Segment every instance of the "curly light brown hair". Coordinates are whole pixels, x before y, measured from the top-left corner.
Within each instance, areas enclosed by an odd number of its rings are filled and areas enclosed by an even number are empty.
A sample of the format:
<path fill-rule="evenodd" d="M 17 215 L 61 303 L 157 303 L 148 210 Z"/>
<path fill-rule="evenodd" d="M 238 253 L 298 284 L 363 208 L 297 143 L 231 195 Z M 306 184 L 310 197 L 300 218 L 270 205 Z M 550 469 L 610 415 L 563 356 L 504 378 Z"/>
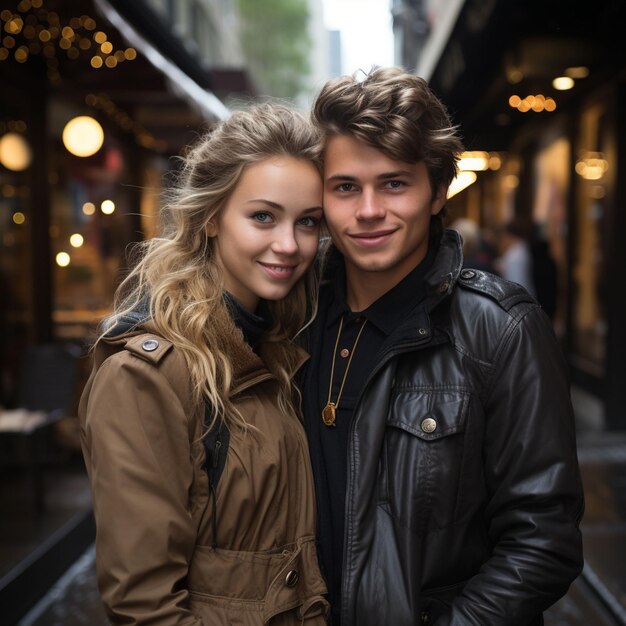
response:
<path fill-rule="evenodd" d="M 233 326 L 223 295 L 224 285 L 222 270 L 215 257 L 213 239 L 207 235 L 207 227 L 223 209 L 247 166 L 275 156 L 287 156 L 313 163 L 320 172 L 321 135 L 301 113 L 280 104 L 266 103 L 236 112 L 199 139 L 183 159 L 183 166 L 164 210 L 166 227 L 162 235 L 138 244 L 135 253 L 139 260 L 117 290 L 112 314 L 103 325 L 104 333 L 123 317 L 147 302 L 151 325 L 164 337 L 171 341 L 184 355 L 197 400 L 205 398 L 213 409 L 213 419 L 222 418 L 229 428 L 236 427 L 247 430 L 249 426 L 231 399 L 233 380 L 233 354 L 224 329 Z M 314 268 L 310 268 L 284 299 L 267 303 L 273 323 L 259 348 L 262 354 L 271 355 L 265 362 L 279 381 L 278 403 L 285 412 L 295 414 L 293 376 L 299 354 L 292 340 L 312 316 L 317 298 L 317 281 Z"/>

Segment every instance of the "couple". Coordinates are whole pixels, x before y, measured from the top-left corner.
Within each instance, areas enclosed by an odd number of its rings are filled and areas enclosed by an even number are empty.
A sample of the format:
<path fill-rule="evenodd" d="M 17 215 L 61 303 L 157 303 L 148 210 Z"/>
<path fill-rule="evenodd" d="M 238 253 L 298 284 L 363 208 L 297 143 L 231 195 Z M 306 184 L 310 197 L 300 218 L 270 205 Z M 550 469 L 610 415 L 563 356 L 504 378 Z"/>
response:
<path fill-rule="evenodd" d="M 347 76 L 327 82 L 314 105 L 312 125 L 288 108 L 267 104 L 232 114 L 187 155 L 178 188 L 168 207 L 167 234 L 146 243 L 140 262 L 120 287 L 114 312 L 95 347 L 94 369 L 81 399 L 80 413 L 84 452 L 93 488 L 99 585 L 111 623 L 140 625 L 285 624 L 513 626 L 542 623 L 541 612 L 563 595 L 582 567 L 579 523 L 583 506 L 565 367 L 546 316 L 522 288 L 485 273 L 462 269 L 461 241 L 441 226 L 444 204 L 462 146 L 445 110 L 423 80 L 395 68 L 373 70 L 361 82 Z M 320 233 L 327 225 L 332 240 L 315 263 Z"/>

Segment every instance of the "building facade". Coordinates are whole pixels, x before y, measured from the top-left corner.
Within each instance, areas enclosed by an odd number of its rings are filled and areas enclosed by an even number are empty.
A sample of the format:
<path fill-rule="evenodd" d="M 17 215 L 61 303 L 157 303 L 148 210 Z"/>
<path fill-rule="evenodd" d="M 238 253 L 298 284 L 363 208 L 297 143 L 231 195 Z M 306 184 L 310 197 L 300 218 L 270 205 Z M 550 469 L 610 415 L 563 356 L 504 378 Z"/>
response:
<path fill-rule="evenodd" d="M 449 108 L 462 133 L 468 151 L 481 151 L 491 165 L 476 173 L 476 182 L 449 201 L 453 216 L 468 216 L 487 229 L 494 229 L 515 217 L 524 219 L 544 236 L 557 267 L 557 298 L 554 324 L 568 357 L 573 381 L 600 401 L 605 428 L 626 428 L 624 413 L 626 366 L 622 357 L 626 342 L 623 320 L 626 310 L 626 299 L 619 285 L 626 260 L 623 243 L 626 191 L 626 54 L 619 30 L 626 16 L 626 5 L 619 0 L 600 0 L 592 5 L 563 2 L 515 2 L 511 0 L 396 0 L 393 4 L 397 62 L 425 77 Z"/>
<path fill-rule="evenodd" d="M 3 3 L 0 15 L 0 208 L 0 330 L 0 407 L 16 407 L 23 360 L 30 347 L 51 342 L 74 342 L 83 348 L 93 335 L 96 320 L 109 310 L 114 289 L 128 264 L 128 245 L 156 232 L 165 173 L 176 167 L 172 158 L 199 133 L 229 112 L 223 101 L 231 96 L 252 93 L 238 41 L 237 16 L 233 1 L 209 0 L 116 2 L 112 0 L 85 0 L 69 3 L 56 0 L 17 0 Z"/>

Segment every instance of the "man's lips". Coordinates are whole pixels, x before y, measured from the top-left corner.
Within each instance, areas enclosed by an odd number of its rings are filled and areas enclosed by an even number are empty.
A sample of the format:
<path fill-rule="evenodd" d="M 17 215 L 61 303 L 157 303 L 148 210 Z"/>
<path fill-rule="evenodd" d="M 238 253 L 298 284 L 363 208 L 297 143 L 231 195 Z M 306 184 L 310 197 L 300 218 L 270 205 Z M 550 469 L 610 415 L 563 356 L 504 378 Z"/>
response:
<path fill-rule="evenodd" d="M 384 243 L 396 232 L 396 229 L 390 229 L 388 230 L 383 230 L 367 232 L 351 233 L 348 236 L 358 244 L 367 247 L 374 247 Z"/>

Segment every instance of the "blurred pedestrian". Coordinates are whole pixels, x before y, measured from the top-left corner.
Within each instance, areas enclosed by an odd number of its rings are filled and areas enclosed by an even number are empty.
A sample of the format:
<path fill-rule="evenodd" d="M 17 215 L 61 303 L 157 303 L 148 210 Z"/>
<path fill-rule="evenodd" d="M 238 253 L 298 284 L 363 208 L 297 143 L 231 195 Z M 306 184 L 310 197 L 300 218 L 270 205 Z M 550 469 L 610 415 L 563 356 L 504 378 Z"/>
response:
<path fill-rule="evenodd" d="M 535 224 L 533 230 L 533 235 L 530 242 L 530 250 L 532 261 L 532 276 L 536 294 L 537 300 L 550 319 L 553 320 L 556 312 L 557 304 L 558 280 L 558 271 L 555 259 L 551 254 L 549 242 L 545 237 L 539 224 Z"/>
<path fill-rule="evenodd" d="M 583 508 L 582 489 L 577 465 L 574 423 L 564 360 L 548 319 L 524 289 L 485 272 L 463 268 L 460 237 L 442 226 L 446 195 L 462 145 L 444 107 L 421 78 L 397 68 L 375 69 L 363 77 L 343 77 L 326 82 L 314 105 L 313 118 L 326 135 L 324 158 L 324 214 L 334 245 L 329 249 L 317 316 L 305 337 L 312 356 L 302 374 L 303 402 L 317 491 L 319 552 L 329 587 L 333 626 L 361 626 L 433 624 L 451 626 L 525 626 L 543 624 L 541 613 L 562 596 L 582 569 L 580 522 Z"/>
<path fill-rule="evenodd" d="M 463 268 L 477 269 L 494 273 L 495 269 L 493 265 L 493 255 L 488 244 L 481 235 L 481 231 L 479 226 L 475 221 L 468 218 L 457 218 L 450 226 L 451 229 L 457 231 L 461 236 L 463 248 Z"/>
<path fill-rule="evenodd" d="M 111 623 L 140 625 L 263 624 L 324 624 L 326 619 L 325 585 L 318 567 L 315 543 L 315 498 L 305 434 L 295 406 L 292 379 L 304 356 L 291 340 L 305 322 L 315 285 L 311 265 L 317 252 L 323 190 L 319 170 L 319 137 L 302 115 L 279 105 L 263 105 L 233 115 L 195 145 L 185 159 L 179 186 L 167 208 L 171 226 L 166 233 L 145 243 L 140 260 L 116 294 L 115 309 L 94 349 L 95 364 L 79 405 L 83 448 L 92 487 L 97 531 L 96 547 L 98 583 Z"/>
<path fill-rule="evenodd" d="M 514 218 L 503 226 L 499 232 L 498 243 L 500 250 L 500 255 L 496 261 L 496 268 L 499 274 L 505 279 L 516 283 L 522 286 L 532 295 L 536 297 L 536 289 L 533 277 L 533 260 L 529 243 L 530 236 L 529 229 L 524 220 L 520 218 Z"/>

